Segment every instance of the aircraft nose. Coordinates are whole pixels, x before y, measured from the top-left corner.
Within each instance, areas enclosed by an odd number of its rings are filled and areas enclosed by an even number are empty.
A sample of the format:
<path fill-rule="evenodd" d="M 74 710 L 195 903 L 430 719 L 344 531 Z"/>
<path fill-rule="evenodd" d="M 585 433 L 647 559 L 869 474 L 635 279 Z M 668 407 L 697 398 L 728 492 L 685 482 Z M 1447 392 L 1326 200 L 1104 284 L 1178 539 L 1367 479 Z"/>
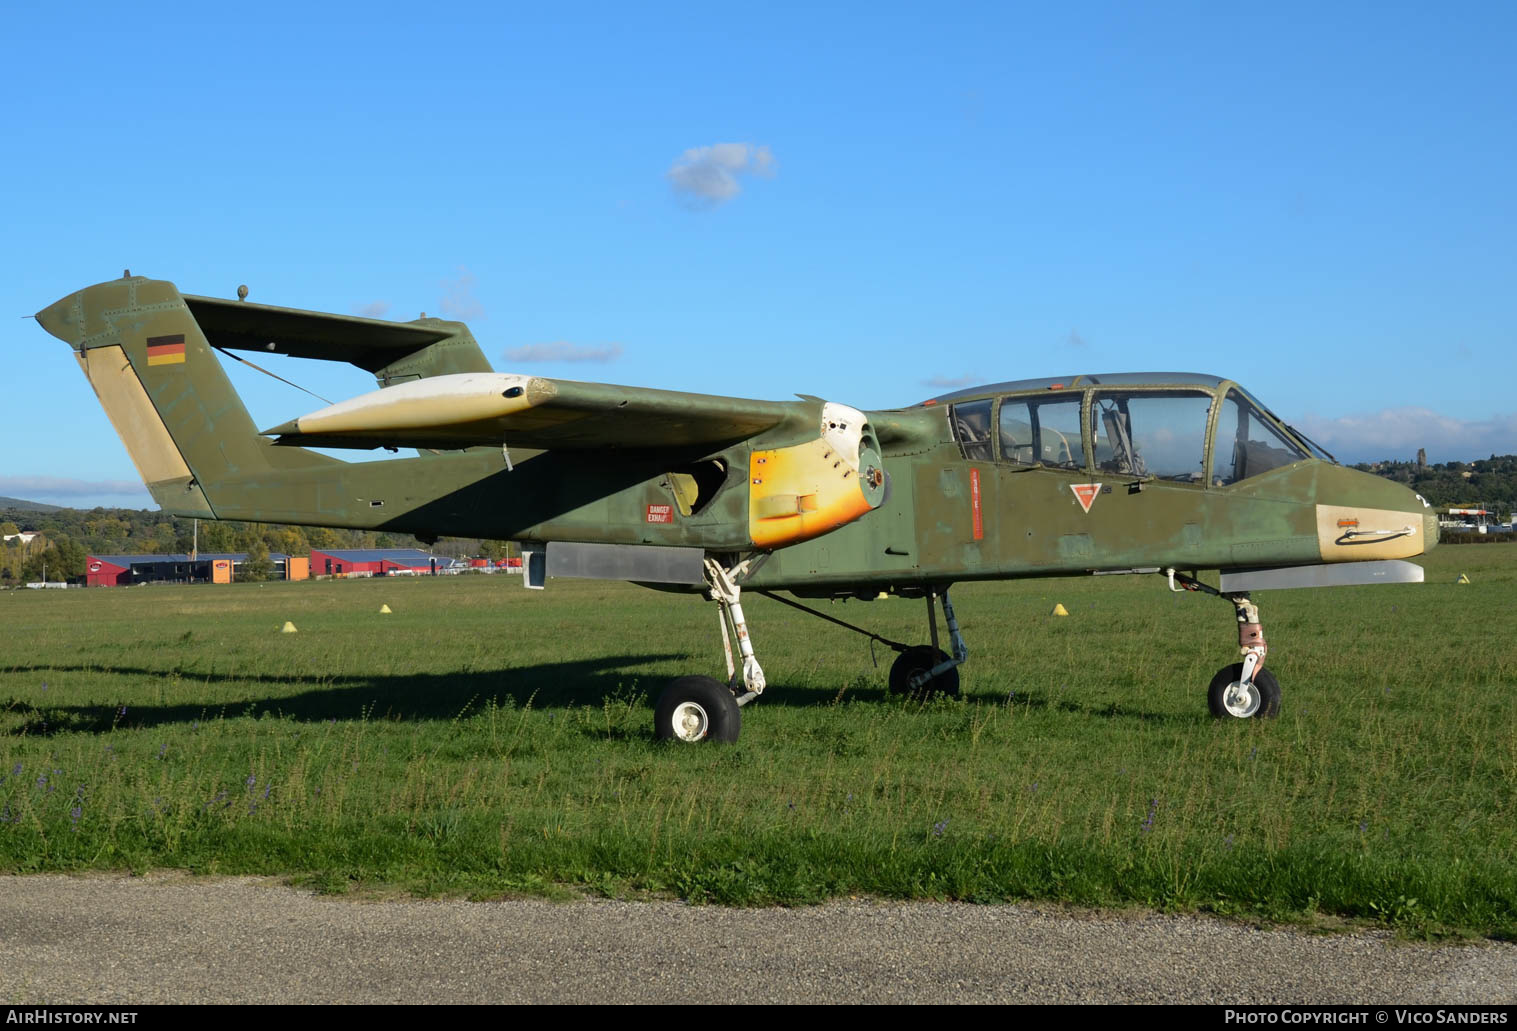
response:
<path fill-rule="evenodd" d="M 1369 472 L 1334 466 L 1319 470 L 1316 510 L 1320 551 L 1325 562 L 1411 558 L 1433 547 L 1439 538 L 1436 513 L 1407 486 Z"/>

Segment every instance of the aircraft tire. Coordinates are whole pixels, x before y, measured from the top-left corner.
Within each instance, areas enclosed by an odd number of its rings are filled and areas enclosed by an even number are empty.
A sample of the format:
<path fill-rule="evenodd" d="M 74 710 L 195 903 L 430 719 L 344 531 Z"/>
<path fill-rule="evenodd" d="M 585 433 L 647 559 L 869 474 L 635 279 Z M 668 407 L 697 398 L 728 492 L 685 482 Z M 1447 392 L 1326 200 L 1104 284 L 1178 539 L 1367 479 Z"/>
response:
<path fill-rule="evenodd" d="M 1228 689 L 1239 681 L 1242 675 L 1242 663 L 1235 663 L 1218 671 L 1208 687 L 1208 703 L 1212 715 L 1218 719 L 1237 718 L 1273 718 L 1278 716 L 1281 702 L 1281 687 L 1272 673 L 1264 668 L 1256 671 L 1253 682 L 1254 690 L 1248 700 L 1241 704 L 1234 700 L 1230 706 L 1227 696 Z"/>
<path fill-rule="evenodd" d="M 734 742 L 738 741 L 741 724 L 741 710 L 731 690 L 719 681 L 707 676 L 692 675 L 677 678 L 669 683 L 659 697 L 655 707 L 655 739 L 688 742 L 711 741 Z"/>
<path fill-rule="evenodd" d="M 890 669 L 888 682 L 890 694 L 903 695 L 912 694 L 924 700 L 939 695 L 958 697 L 960 692 L 958 668 L 950 668 L 914 691 L 910 686 L 911 677 L 915 672 L 928 670 L 938 663 L 949 659 L 948 654 L 940 649 L 935 650 L 929 645 L 919 645 L 907 649 L 900 653 Z"/>

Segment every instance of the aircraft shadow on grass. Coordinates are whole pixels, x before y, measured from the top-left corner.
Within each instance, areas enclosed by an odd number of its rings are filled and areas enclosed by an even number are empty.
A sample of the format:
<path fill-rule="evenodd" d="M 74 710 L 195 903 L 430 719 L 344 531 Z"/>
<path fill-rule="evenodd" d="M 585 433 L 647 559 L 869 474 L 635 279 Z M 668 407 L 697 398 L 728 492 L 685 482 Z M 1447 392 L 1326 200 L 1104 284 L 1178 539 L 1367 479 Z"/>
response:
<path fill-rule="evenodd" d="M 11 668 L 11 674 L 87 673 L 112 675 L 133 680 L 178 677 L 180 691 L 192 690 L 195 683 L 205 686 L 204 701 L 162 705 L 133 703 L 131 686 L 123 688 L 121 701 L 108 705 L 49 705 L 44 698 L 8 698 L 0 708 L 26 717 L 12 735 L 49 736 L 60 733 L 95 733 L 266 713 L 303 722 L 334 720 L 450 720 L 475 714 L 491 702 L 545 710 L 599 707 L 608 699 L 656 696 L 669 677 L 632 671 L 635 667 L 686 658 L 682 653 L 609 656 L 496 670 L 387 676 L 253 675 L 122 666 L 43 664 Z M 832 691 L 771 685 L 764 693 L 765 703 L 794 707 L 831 706 L 838 695 Z M 283 685 L 290 693 L 261 693 L 259 685 Z M 849 697 L 879 697 L 882 690 L 849 693 Z"/>

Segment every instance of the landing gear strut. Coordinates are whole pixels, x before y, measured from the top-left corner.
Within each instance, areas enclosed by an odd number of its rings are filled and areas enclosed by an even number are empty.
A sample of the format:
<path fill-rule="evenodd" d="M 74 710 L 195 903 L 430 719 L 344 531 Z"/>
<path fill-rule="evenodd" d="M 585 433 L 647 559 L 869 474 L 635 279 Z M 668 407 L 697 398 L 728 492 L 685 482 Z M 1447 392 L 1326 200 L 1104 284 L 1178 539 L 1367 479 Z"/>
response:
<path fill-rule="evenodd" d="M 898 655 L 890 670 L 888 683 L 891 694 L 907 694 L 924 699 L 937 695 L 957 696 L 959 692 L 958 666 L 968 659 L 968 649 L 960 631 L 946 586 L 941 592 L 944 617 L 950 636 L 951 656 L 940 648 L 936 616 L 936 600 L 939 594 L 937 588 L 929 588 L 925 593 L 927 601 L 930 644 L 911 646 L 893 641 L 837 618 L 766 591 L 756 592 L 768 598 L 863 635 L 894 650 Z"/>
<path fill-rule="evenodd" d="M 891 694 L 908 694 L 925 699 L 938 695 L 957 697 L 959 693 L 959 675 L 957 667 L 968 659 L 968 650 L 958 626 L 947 587 L 941 593 L 944 618 L 950 633 L 951 656 L 939 647 L 939 636 L 935 608 L 937 593 L 935 589 L 929 589 L 926 594 L 930 643 L 902 649 L 891 668 L 888 683 Z"/>
<path fill-rule="evenodd" d="M 725 685 L 709 676 L 684 676 L 671 681 L 660 695 L 655 707 L 655 738 L 694 742 L 705 740 L 736 742 L 742 725 L 740 707 L 757 698 L 767 686 L 764 673 L 755 656 L 740 599 L 741 589 L 737 581 L 752 571 L 757 565 L 748 559 L 735 563 L 729 568 L 709 556 L 705 561 L 705 576 L 711 598 L 718 602 L 720 626 L 729 681 Z M 735 666 L 731 642 L 736 638 L 742 670 Z"/>
<path fill-rule="evenodd" d="M 1272 673 L 1262 668 L 1268 650 L 1257 605 L 1245 594 L 1224 594 L 1192 577 L 1167 569 L 1171 591 L 1198 591 L 1225 598 L 1234 605 L 1243 662 L 1227 665 L 1215 675 L 1208 688 L 1208 705 L 1213 716 L 1219 718 L 1272 718 L 1278 716 L 1281 699 L 1280 685 Z"/>
<path fill-rule="evenodd" d="M 725 685 L 711 677 L 685 676 L 671 681 L 660 695 L 655 706 L 655 738 L 694 742 L 705 740 L 737 741 L 741 724 L 741 707 L 761 696 L 767 681 L 755 655 L 742 606 L 740 581 L 752 573 L 763 560 L 763 555 L 725 565 L 709 556 L 704 563 L 709 597 L 717 602 L 728 680 Z M 888 646 L 899 654 L 889 673 L 889 692 L 927 698 L 937 695 L 959 696 L 959 667 L 969 655 L 946 587 L 926 589 L 930 644 L 911 646 L 896 642 L 799 603 L 760 589 L 758 594 L 859 633 Z M 940 649 L 936 609 L 940 597 L 952 655 Z M 736 662 L 731 644 L 736 639 L 738 653 Z"/>

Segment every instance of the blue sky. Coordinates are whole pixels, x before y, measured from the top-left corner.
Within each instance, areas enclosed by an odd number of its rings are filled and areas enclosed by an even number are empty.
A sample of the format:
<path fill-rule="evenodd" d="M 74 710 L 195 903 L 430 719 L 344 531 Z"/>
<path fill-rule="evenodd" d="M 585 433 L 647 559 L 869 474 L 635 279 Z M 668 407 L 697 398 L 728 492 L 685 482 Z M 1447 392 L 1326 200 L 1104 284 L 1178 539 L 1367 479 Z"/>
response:
<path fill-rule="evenodd" d="M 806 392 L 867 409 L 909 404 L 963 384 L 1085 371 L 1184 369 L 1230 376 L 1347 460 L 1411 456 L 1423 445 L 1435 461 L 1517 451 L 1517 120 L 1517 7 L 1503 3 L 1420 4 L 550 5 L 116 5 L 29 5 L 8 14 L 0 163 L 5 210 L 1 337 L 10 382 L 1 414 L 0 494 L 68 504 L 149 505 L 129 460 L 65 347 L 23 317 L 84 285 L 132 272 L 175 281 L 184 292 L 231 296 L 242 282 L 261 303 L 409 320 L 421 312 L 466 318 L 496 369 L 771 399 Z M 268 426 L 320 407 L 311 397 L 237 370 L 256 422 Z M 366 373 L 308 364 L 276 370 L 335 400 L 373 388 Z"/>

